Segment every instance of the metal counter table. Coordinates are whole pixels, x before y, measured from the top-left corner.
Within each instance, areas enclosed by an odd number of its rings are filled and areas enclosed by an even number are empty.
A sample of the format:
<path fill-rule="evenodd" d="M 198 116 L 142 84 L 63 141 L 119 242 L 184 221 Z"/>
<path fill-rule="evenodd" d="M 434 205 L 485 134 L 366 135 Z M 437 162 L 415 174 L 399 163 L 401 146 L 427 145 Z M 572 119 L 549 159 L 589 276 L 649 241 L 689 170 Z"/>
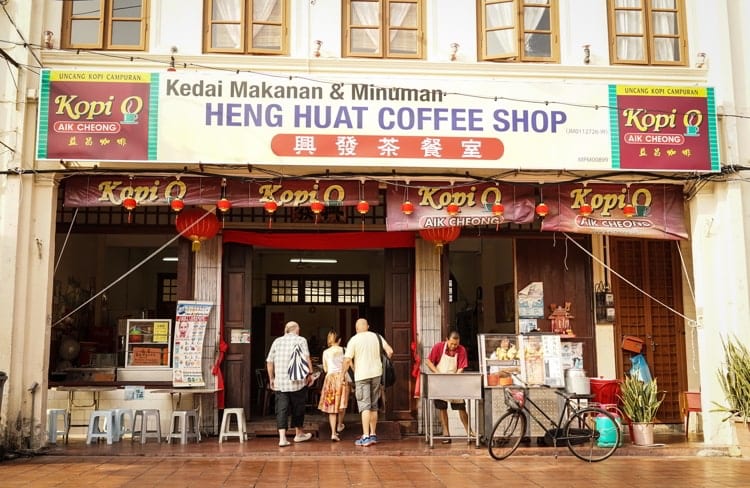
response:
<path fill-rule="evenodd" d="M 214 394 L 221 390 L 214 388 L 201 388 L 181 387 L 183 388 L 173 387 L 175 388 L 146 390 L 147 392 L 157 394 L 170 393 L 172 400 L 172 405 L 173 411 L 177 410 L 181 408 L 182 393 L 194 395 L 193 399 L 193 409 L 196 409 L 198 418 L 199 432 L 207 434 L 210 433 L 203 428 L 203 396 L 209 394 Z M 197 408 L 195 405 L 195 397 L 199 398 Z"/>
<path fill-rule="evenodd" d="M 482 374 L 478 372 L 466 372 L 457 374 L 451 373 L 421 373 L 423 408 L 423 412 L 427 411 L 425 431 L 429 446 L 433 447 L 434 439 L 467 439 L 468 443 L 474 438 L 477 448 L 480 447 L 478 422 L 479 402 L 482 398 Z M 465 399 L 470 430 L 473 430 L 474 436 L 469 431 L 466 436 L 443 436 L 437 437 L 433 435 L 434 412 L 434 399 L 442 400 L 459 399 Z"/>
<path fill-rule="evenodd" d="M 113 391 L 118 388 L 114 386 L 59 386 L 55 388 L 59 391 L 66 391 L 68 394 L 67 421 L 67 427 L 65 435 L 65 441 L 67 444 L 69 432 L 71 427 L 81 427 L 88 428 L 88 422 L 72 424 L 73 415 L 72 414 L 74 409 L 91 409 L 94 411 L 99 409 L 99 405 L 100 393 L 104 391 Z M 91 393 L 91 399 L 89 403 L 82 404 L 74 402 L 76 393 Z"/>

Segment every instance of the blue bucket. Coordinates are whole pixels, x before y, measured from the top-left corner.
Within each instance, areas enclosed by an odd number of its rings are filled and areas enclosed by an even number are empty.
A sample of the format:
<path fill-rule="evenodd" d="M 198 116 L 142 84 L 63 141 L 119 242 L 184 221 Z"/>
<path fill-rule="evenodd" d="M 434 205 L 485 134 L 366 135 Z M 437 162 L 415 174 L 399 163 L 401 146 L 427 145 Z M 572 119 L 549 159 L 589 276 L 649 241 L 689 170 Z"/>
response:
<path fill-rule="evenodd" d="M 619 416 L 615 416 L 615 423 L 609 418 L 603 415 L 599 415 L 595 421 L 595 427 L 599 434 L 597 445 L 600 447 L 613 447 L 617 442 L 618 437 L 617 435 L 621 425 L 621 421 Z"/>

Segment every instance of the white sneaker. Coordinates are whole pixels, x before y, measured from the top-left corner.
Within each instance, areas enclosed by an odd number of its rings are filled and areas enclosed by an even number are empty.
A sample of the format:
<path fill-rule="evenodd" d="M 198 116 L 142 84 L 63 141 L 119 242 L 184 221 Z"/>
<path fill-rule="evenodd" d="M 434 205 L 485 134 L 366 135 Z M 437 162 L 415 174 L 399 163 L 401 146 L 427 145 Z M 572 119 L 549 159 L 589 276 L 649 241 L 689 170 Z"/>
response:
<path fill-rule="evenodd" d="M 296 435 L 294 438 L 294 442 L 298 443 L 307 441 L 311 439 L 312 435 L 313 434 L 308 432 L 301 435 Z"/>
<path fill-rule="evenodd" d="M 279 441 L 279 447 L 286 447 L 290 445 L 290 442 L 286 439 L 284 439 Z"/>

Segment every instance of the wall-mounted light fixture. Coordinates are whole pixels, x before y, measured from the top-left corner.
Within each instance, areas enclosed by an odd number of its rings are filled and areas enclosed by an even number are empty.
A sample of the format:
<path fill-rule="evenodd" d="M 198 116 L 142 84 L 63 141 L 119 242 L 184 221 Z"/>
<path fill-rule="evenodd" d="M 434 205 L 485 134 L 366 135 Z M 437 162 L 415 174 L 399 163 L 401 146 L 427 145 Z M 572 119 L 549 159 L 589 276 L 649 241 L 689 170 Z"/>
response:
<path fill-rule="evenodd" d="M 314 57 L 320 57 L 320 50 L 322 45 L 322 41 L 320 40 L 315 40 L 314 43 L 314 49 L 313 53 Z"/>
<path fill-rule="evenodd" d="M 52 49 L 53 47 L 53 41 L 54 33 L 50 30 L 46 30 L 44 31 L 43 40 L 43 46 L 47 49 Z"/>
<path fill-rule="evenodd" d="M 696 64 L 696 68 L 700 69 L 705 67 L 706 61 L 706 57 L 707 57 L 705 52 L 698 52 L 697 55 Z"/>
<path fill-rule="evenodd" d="M 590 44 L 584 44 L 583 47 L 584 56 L 583 59 L 584 64 L 588 64 L 590 63 L 591 53 L 590 48 Z"/>
<path fill-rule="evenodd" d="M 304 263 L 317 264 L 335 264 L 339 261 L 334 258 L 303 258 L 300 257 L 296 258 L 290 258 L 289 262 L 296 264 Z"/>
<path fill-rule="evenodd" d="M 459 43 L 454 42 L 450 44 L 450 61 L 456 61 L 457 57 L 457 52 L 459 47 Z"/>
<path fill-rule="evenodd" d="M 178 261 L 178 257 L 167 256 L 162 258 L 162 261 L 167 262 L 176 262 Z"/>

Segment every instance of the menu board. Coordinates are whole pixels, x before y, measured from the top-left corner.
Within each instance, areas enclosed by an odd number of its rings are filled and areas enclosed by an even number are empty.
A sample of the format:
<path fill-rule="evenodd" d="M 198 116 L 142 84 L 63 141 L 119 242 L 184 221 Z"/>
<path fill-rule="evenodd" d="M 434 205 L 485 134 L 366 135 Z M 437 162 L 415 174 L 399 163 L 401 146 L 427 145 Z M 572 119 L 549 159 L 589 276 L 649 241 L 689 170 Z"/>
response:
<path fill-rule="evenodd" d="M 209 302 L 185 301 L 178 301 L 176 314 L 173 353 L 173 387 L 194 387 L 205 386 L 205 381 L 202 374 L 202 356 L 206 327 L 213 304 Z"/>

